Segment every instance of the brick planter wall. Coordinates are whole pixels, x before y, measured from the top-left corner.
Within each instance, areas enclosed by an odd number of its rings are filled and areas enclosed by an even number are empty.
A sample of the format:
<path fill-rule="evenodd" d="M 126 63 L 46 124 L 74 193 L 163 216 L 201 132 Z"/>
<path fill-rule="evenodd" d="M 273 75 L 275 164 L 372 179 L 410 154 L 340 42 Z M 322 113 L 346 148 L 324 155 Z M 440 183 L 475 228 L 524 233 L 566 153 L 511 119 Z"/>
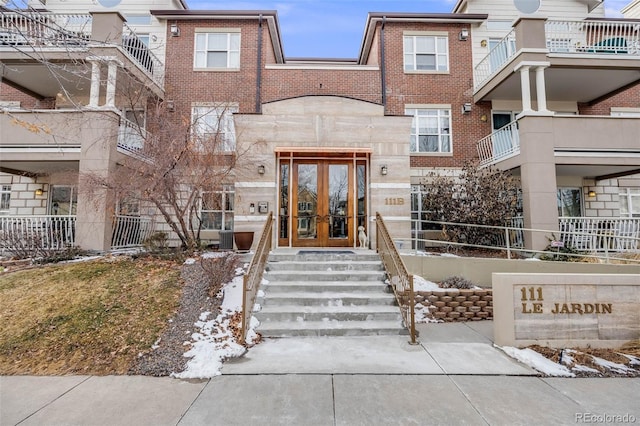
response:
<path fill-rule="evenodd" d="M 492 290 L 488 289 L 460 290 L 456 289 L 443 289 L 441 290 L 416 292 L 415 301 L 428 308 L 433 318 L 438 320 L 442 320 L 447 322 L 458 321 L 475 321 L 489 319 L 493 319 Z"/>

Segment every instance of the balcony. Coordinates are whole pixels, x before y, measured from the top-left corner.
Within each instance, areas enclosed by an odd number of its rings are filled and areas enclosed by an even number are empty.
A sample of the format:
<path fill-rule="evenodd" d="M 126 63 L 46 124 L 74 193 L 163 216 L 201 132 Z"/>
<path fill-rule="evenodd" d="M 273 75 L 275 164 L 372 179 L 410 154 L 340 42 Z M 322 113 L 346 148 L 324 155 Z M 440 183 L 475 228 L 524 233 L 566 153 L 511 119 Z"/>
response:
<path fill-rule="evenodd" d="M 119 62 L 141 81 L 150 80 L 161 92 L 164 82 L 164 65 L 123 20 L 119 14 L 64 14 L 44 12 L 17 12 L 3 11 L 0 15 L 0 61 L 8 66 L 3 79 L 45 97 L 55 97 L 60 93 L 88 93 L 91 70 L 85 62 L 97 57 L 109 57 Z M 59 78 L 51 80 L 52 70 L 59 74 Z"/>
<path fill-rule="evenodd" d="M 637 171 L 640 163 L 640 146 L 637 139 L 640 134 L 640 120 L 629 117 L 591 116 L 529 116 L 525 115 L 482 139 L 476 145 L 481 166 L 495 165 L 504 170 L 513 169 L 528 161 L 530 156 L 535 156 L 541 147 L 539 137 L 549 142 L 552 148 L 553 161 L 570 175 L 595 176 Z M 521 155 L 521 149 L 527 144 L 527 155 Z"/>
<path fill-rule="evenodd" d="M 532 75 L 530 84 L 545 84 L 548 101 L 588 102 L 638 81 L 640 77 L 637 71 L 640 67 L 640 20 L 547 20 L 543 18 L 521 18 L 510 32 L 474 67 L 474 101 L 501 99 L 517 100 L 522 98 L 522 81 L 515 71 L 524 67 L 540 68 L 544 79 Z"/>

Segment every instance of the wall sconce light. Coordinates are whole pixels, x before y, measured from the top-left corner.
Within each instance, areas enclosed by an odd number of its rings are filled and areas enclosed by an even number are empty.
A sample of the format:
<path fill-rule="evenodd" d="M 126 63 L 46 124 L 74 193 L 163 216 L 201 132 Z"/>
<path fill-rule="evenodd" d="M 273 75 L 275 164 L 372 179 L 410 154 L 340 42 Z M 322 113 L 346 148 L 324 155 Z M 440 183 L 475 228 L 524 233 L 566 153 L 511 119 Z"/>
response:
<path fill-rule="evenodd" d="M 388 171 L 387 165 L 382 165 L 380 171 L 381 175 L 387 175 Z"/>
<path fill-rule="evenodd" d="M 36 189 L 34 193 L 35 193 L 36 196 L 41 196 L 45 193 L 44 192 L 42 188 L 37 188 L 39 189 Z"/>
<path fill-rule="evenodd" d="M 589 190 L 587 195 L 588 195 L 589 198 L 595 198 L 596 196 L 596 191 L 592 189 L 590 190 Z"/>
<path fill-rule="evenodd" d="M 264 175 L 265 173 L 265 166 L 263 165 L 259 165 L 258 168 L 258 172 L 260 175 Z"/>
<path fill-rule="evenodd" d="M 460 31 L 459 36 L 459 40 L 462 41 L 467 41 L 469 36 L 469 30 L 466 28 L 464 28 Z"/>
<path fill-rule="evenodd" d="M 483 122 L 487 122 L 488 120 L 488 118 L 486 114 L 484 114 L 480 117 L 480 121 Z"/>
<path fill-rule="evenodd" d="M 166 103 L 166 107 L 167 111 L 172 112 L 176 111 L 175 110 L 175 101 L 173 100 L 167 100 Z"/>
<path fill-rule="evenodd" d="M 462 106 L 462 112 L 463 114 L 467 114 L 471 112 L 472 108 L 472 104 L 470 103 L 464 103 Z"/>
<path fill-rule="evenodd" d="M 486 39 L 484 39 L 480 41 L 481 48 L 482 47 L 486 47 L 488 43 Z"/>
<path fill-rule="evenodd" d="M 176 23 L 175 22 L 170 25 L 170 32 L 172 37 L 176 37 L 180 35 L 180 30 Z"/>

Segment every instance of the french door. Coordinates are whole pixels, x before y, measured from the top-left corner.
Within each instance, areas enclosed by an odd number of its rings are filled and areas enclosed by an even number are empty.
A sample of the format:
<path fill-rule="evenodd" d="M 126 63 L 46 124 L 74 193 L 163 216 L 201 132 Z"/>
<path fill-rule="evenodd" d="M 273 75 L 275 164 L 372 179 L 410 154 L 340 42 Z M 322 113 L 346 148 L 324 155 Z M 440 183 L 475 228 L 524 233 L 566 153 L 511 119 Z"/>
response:
<path fill-rule="evenodd" d="M 353 247 L 355 230 L 354 205 L 353 161 L 328 160 L 295 160 L 293 164 L 292 177 L 291 227 L 292 247 Z"/>

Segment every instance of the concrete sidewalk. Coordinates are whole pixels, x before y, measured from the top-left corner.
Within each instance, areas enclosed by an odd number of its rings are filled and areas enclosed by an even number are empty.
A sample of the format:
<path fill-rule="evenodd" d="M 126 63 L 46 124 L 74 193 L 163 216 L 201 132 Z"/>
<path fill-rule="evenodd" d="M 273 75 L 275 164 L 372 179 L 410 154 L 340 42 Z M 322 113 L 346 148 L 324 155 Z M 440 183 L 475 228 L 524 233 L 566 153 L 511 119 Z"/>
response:
<path fill-rule="evenodd" d="M 594 423 L 601 419 L 614 423 L 640 423 L 640 379 L 567 379 L 538 377 L 535 371 L 509 358 L 491 344 L 492 322 L 421 325 L 421 345 L 408 345 L 406 336 L 275 339 L 266 341 L 253 348 L 242 358 L 225 364 L 222 376 L 209 380 L 191 381 L 135 376 L 82 376 L 48 377 L 8 376 L 0 378 L 0 425 L 292 425 L 489 424 L 493 425 Z"/>

